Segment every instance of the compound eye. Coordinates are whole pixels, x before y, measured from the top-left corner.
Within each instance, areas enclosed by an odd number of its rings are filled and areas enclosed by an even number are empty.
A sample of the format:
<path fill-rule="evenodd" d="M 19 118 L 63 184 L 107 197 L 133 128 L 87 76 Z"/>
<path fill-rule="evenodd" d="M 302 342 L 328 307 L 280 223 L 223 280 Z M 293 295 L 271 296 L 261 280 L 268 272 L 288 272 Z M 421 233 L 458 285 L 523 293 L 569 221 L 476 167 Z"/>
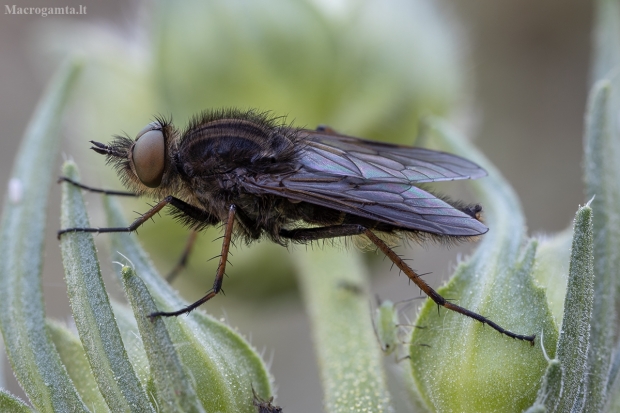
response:
<path fill-rule="evenodd" d="M 165 162 L 165 144 L 162 130 L 154 130 L 151 123 L 138 134 L 132 152 L 132 159 L 135 170 L 138 177 L 143 184 L 151 188 L 155 188 L 159 186 L 161 182 L 164 170 Z"/>
<path fill-rule="evenodd" d="M 136 141 L 143 135 L 147 132 L 154 130 L 161 130 L 162 128 L 162 124 L 161 126 L 160 122 L 155 121 L 146 125 L 142 130 L 138 132 L 135 139 Z"/>

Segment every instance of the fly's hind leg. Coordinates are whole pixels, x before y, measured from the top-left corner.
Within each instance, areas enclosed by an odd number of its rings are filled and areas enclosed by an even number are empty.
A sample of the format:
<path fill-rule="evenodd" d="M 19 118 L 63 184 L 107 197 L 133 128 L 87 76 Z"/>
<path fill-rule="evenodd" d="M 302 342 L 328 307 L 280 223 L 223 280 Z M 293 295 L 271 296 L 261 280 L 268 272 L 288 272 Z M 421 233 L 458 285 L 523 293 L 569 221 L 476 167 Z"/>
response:
<path fill-rule="evenodd" d="M 448 301 L 432 288 L 412 269 L 382 240 L 378 237 L 370 230 L 362 225 L 354 224 L 339 225 L 316 228 L 303 228 L 291 230 L 282 230 L 279 236 L 296 241 L 303 242 L 336 237 L 358 235 L 364 235 L 374 244 L 412 281 L 430 298 L 438 305 L 461 314 L 488 325 L 497 331 L 512 338 L 527 341 L 534 345 L 535 335 L 523 335 L 517 334 L 505 329 L 489 319 L 481 315 L 459 306 Z"/>

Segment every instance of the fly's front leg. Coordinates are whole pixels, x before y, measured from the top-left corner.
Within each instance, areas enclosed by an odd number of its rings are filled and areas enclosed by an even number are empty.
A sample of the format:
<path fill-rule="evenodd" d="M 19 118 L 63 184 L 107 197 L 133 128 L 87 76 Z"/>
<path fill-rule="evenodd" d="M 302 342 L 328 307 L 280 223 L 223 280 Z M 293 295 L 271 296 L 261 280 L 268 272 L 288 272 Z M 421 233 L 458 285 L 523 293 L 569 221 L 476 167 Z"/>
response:
<path fill-rule="evenodd" d="M 99 233 L 132 232 L 141 226 L 145 222 L 156 214 L 169 204 L 180 210 L 183 213 L 194 219 L 204 222 L 211 218 L 208 213 L 185 202 L 172 196 L 167 196 L 127 227 L 97 228 L 86 228 L 78 227 L 62 229 L 58 231 L 58 240 L 64 233 L 76 232 Z"/>
<path fill-rule="evenodd" d="M 133 223 L 127 227 L 96 228 L 89 228 L 77 227 L 62 229 L 58 231 L 57 236 L 59 240 L 63 234 L 68 233 L 75 232 L 100 233 L 133 232 L 149 219 L 171 202 L 171 196 L 168 196 L 158 203 L 152 208 L 137 219 Z"/>
<path fill-rule="evenodd" d="M 101 193 L 106 195 L 117 196 L 128 196 L 137 197 L 138 195 L 134 193 L 130 192 L 120 191 L 116 191 L 100 189 L 88 186 L 80 183 L 70 178 L 63 176 L 59 176 L 57 183 L 66 182 L 84 190 L 97 193 Z"/>
<path fill-rule="evenodd" d="M 226 224 L 224 234 L 220 258 L 214 282 L 213 287 L 205 296 L 184 308 L 173 312 L 156 312 L 149 315 L 150 318 L 161 316 L 169 317 L 174 316 L 178 316 L 190 312 L 217 295 L 221 290 L 222 285 L 233 232 L 236 209 L 236 205 L 230 205 Z"/>

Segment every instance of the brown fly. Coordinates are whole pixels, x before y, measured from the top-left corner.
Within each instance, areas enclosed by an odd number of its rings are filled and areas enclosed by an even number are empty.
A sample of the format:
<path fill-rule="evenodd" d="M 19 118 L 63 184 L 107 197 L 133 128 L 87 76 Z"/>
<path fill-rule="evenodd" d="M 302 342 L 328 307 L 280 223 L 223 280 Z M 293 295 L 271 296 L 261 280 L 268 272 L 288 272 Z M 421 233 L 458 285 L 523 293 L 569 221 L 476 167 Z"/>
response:
<path fill-rule="evenodd" d="M 92 141 L 94 151 L 106 156 L 131 194 L 150 197 L 159 201 L 127 228 L 69 228 L 59 231 L 59 235 L 69 232 L 132 232 L 165 207 L 170 206 L 171 212 L 180 222 L 196 231 L 219 224 L 224 226 L 223 245 L 213 287 L 203 298 L 179 311 L 154 313 L 150 316 L 177 316 L 191 311 L 217 295 L 221 290 L 231 239 L 238 235 L 247 242 L 265 238 L 282 245 L 351 236 L 364 236 L 380 250 L 423 291 L 437 304 L 479 321 L 512 338 L 534 342 L 535 337 L 510 332 L 487 318 L 448 301 L 435 291 L 390 248 L 384 239 L 390 236 L 406 237 L 421 241 L 427 240 L 452 241 L 471 239 L 487 232 L 488 228 L 480 222 L 481 207 L 443 199 L 419 187 L 424 183 L 484 177 L 487 173 L 475 164 L 458 156 L 431 150 L 370 141 L 339 134 L 324 126 L 313 130 L 292 127 L 266 113 L 231 109 L 205 112 L 193 118 L 185 131 L 181 132 L 166 119 L 158 118 L 138 133 L 135 140 L 118 135 L 109 145 Z M 75 183 L 86 190 L 91 188 Z"/>

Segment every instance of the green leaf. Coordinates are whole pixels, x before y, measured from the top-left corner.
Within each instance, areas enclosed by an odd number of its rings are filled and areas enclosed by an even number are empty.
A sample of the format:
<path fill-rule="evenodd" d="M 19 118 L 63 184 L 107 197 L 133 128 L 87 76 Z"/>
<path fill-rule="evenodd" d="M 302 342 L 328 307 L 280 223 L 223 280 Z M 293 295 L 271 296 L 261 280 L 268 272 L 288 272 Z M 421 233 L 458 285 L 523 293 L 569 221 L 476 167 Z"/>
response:
<path fill-rule="evenodd" d="M 615 412 L 620 411 L 620 376 L 618 373 L 620 369 L 620 357 L 617 356 L 620 351 L 620 344 L 619 342 L 614 350 L 614 356 L 612 364 L 610 367 L 610 372 L 609 376 L 610 378 L 608 390 L 607 394 L 608 394 L 607 402 L 604 410 L 602 411 L 609 412 Z"/>
<path fill-rule="evenodd" d="M 99 387 L 111 411 L 124 411 L 145 412 L 154 411 L 145 392 L 133 369 L 124 347 L 101 275 L 92 234 L 81 232 L 71 232 L 61 235 L 61 249 L 70 303 L 78 332 Z M 63 188 L 61 228 L 90 227 L 88 218 L 80 188 L 65 182 Z M 68 162 L 63 165 L 63 175 L 75 181 L 80 181 L 74 162 Z"/>
<path fill-rule="evenodd" d="M 564 304 L 570 261 L 570 256 L 573 233 L 572 227 L 570 227 L 550 238 L 546 237 L 539 237 L 539 246 L 537 251 L 536 262 L 533 275 L 538 284 L 544 288 L 546 293 L 549 305 L 557 325 L 560 325 L 564 312 Z"/>
<path fill-rule="evenodd" d="M 583 395 L 588 376 L 588 350 L 590 343 L 590 322 L 592 314 L 594 291 L 593 219 L 591 206 L 586 206 L 579 209 L 575 218 L 573 242 L 571 252 L 569 276 L 566 294 L 564 316 L 557 346 L 556 356 L 557 360 L 550 361 L 543 383 L 538 395 L 537 404 L 544 405 L 549 412 L 583 411 L 584 399 Z"/>
<path fill-rule="evenodd" d="M 59 129 L 64 108 L 82 65 L 76 61 L 69 61 L 61 67 L 51 81 L 26 130 L 11 176 L 11 191 L 5 201 L 0 232 L 0 323 L 8 357 L 15 375 L 34 406 L 42 412 L 87 411 L 76 390 L 63 367 L 54 346 L 46 332 L 43 300 L 41 288 L 41 274 L 47 200 L 59 147 Z"/>
<path fill-rule="evenodd" d="M 584 171 L 587 197 L 596 196 L 592 203 L 594 218 L 595 296 L 591 332 L 591 345 L 589 353 L 585 411 L 601 411 L 609 395 L 614 398 L 607 407 L 620 405 L 618 371 L 620 352 L 613 352 L 613 341 L 616 340 L 616 350 L 620 349 L 620 343 L 617 339 L 617 316 L 620 304 L 620 253 L 620 211 L 618 207 L 620 199 L 620 132 L 617 119 L 620 108 L 620 79 L 617 73 L 620 62 L 620 4 L 615 0 L 599 0 L 595 2 L 594 34 L 592 68 L 592 90 L 586 120 Z M 614 360 L 610 361 L 612 353 Z"/>
<path fill-rule="evenodd" d="M 66 327 L 55 321 L 47 320 L 47 327 L 48 332 L 55 345 L 64 366 L 76 387 L 76 388 L 85 404 L 94 412 L 109 412 L 110 410 L 98 388 L 96 380 L 93 374 L 80 339 Z"/>
<path fill-rule="evenodd" d="M 139 334 L 139 330 L 131 308 L 125 304 L 121 304 L 111 299 L 112 307 L 114 311 L 115 318 L 121 334 L 124 345 L 135 372 L 142 384 L 143 388 L 147 388 L 148 383 L 151 378 L 150 370 L 148 361 L 142 340 Z"/>
<path fill-rule="evenodd" d="M 195 310 L 188 316 L 166 319 L 165 324 L 171 339 L 175 345 L 182 364 L 188 369 L 194 388 L 199 389 L 198 396 L 204 409 L 209 412 L 213 411 L 234 413 L 241 412 L 255 413 L 255 408 L 252 403 L 253 398 L 252 387 L 263 398 L 268 399 L 271 392 L 270 380 L 266 367 L 257 352 L 238 333 L 199 310 Z M 117 251 L 129 260 L 144 283 L 160 311 L 175 310 L 187 305 L 158 274 L 146 254 L 136 241 L 134 234 L 120 233 L 109 234 L 112 242 L 112 251 Z M 110 198 L 104 198 L 109 227 L 126 227 L 127 225 L 115 201 Z M 146 317 L 143 313 L 136 317 Z M 144 343 L 148 341 L 143 337 Z"/>
<path fill-rule="evenodd" d="M 336 248 L 326 248 L 318 250 L 293 251 L 299 279 L 311 324 L 319 365 L 324 393 L 324 405 L 327 413 L 347 412 L 392 412 L 390 397 L 386 386 L 382 352 L 375 336 L 369 315 L 367 291 L 368 276 L 360 255 L 357 251 L 344 252 Z"/>
<path fill-rule="evenodd" d="M 610 119 L 616 119 L 617 110 L 610 106 L 610 84 L 606 81 L 600 81 L 595 84 L 591 91 L 586 116 L 584 173 L 585 177 L 586 197 L 593 198 L 591 205 L 594 215 L 593 219 L 594 241 L 594 272 L 596 276 L 594 283 L 595 300 L 592 314 L 588 363 L 589 372 L 584 378 L 587 384 L 585 391 L 585 411 L 599 412 L 605 404 L 611 355 L 616 331 L 616 317 L 615 304 L 618 285 L 617 279 L 620 275 L 620 211 L 618 207 L 620 203 L 620 162 L 619 139 L 612 132 L 613 127 Z"/>
<path fill-rule="evenodd" d="M 476 181 L 472 184 L 485 208 L 484 217 L 490 229 L 471 258 L 457 267 L 455 274 L 448 284 L 437 291 L 446 298 L 457 301 L 459 305 L 490 318 L 501 326 L 518 334 L 537 335 L 536 346 L 531 346 L 525 341 L 513 340 L 478 322 L 456 313 L 438 309 L 430 299 L 422 309 L 416 324 L 427 328 L 414 330 L 410 351 L 413 375 L 423 399 L 431 411 L 491 412 L 524 411 L 534 400 L 539 382 L 548 364 L 540 346 L 540 336 L 544 334 L 545 348 L 555 348 L 557 330 L 543 290 L 534 283 L 532 275 L 536 255 L 537 241 L 530 241 L 523 250 L 521 245 L 525 242 L 524 221 L 517 197 L 496 168 L 445 124 L 437 120 L 429 120 L 429 125 L 441 148 L 460 155 L 477 163 L 488 171 L 489 176 Z"/>
<path fill-rule="evenodd" d="M 618 77 L 615 73 L 620 62 L 620 6 L 617 0 L 597 0 L 595 3 L 594 28 L 593 35 L 593 48 L 594 50 L 592 62 L 591 82 L 593 86 L 597 81 L 608 78 L 613 80 L 616 85 L 619 82 Z"/>
<path fill-rule="evenodd" d="M 538 397 L 532 406 L 525 411 L 527 413 L 545 413 L 548 411 L 545 403 L 550 404 L 554 404 L 556 400 L 560 399 L 562 392 L 562 387 L 557 385 L 562 379 L 562 368 L 560 362 L 556 359 L 549 360 L 549 364 L 545 373 L 539 392 Z"/>
<path fill-rule="evenodd" d="M 19 413 L 31 413 L 36 412 L 32 409 L 20 399 L 10 394 L 2 389 L 0 389 L 0 411 L 4 412 Z"/>
<path fill-rule="evenodd" d="M 0 357 L 0 389 L 6 388 L 5 375 L 5 366 L 4 357 Z M 1 336 L 0 337 L 0 354 L 5 354 L 5 348 L 3 340 Z"/>
<path fill-rule="evenodd" d="M 151 369 L 158 403 L 158 410 L 162 412 L 204 412 L 193 387 L 186 370 L 181 363 L 173 342 L 168 334 L 163 318 L 159 317 L 152 320 L 147 317 L 158 310 L 145 285 L 130 267 L 123 267 L 121 271 L 125 290 L 134 311 L 137 316 L 137 322 L 144 344 Z"/>

